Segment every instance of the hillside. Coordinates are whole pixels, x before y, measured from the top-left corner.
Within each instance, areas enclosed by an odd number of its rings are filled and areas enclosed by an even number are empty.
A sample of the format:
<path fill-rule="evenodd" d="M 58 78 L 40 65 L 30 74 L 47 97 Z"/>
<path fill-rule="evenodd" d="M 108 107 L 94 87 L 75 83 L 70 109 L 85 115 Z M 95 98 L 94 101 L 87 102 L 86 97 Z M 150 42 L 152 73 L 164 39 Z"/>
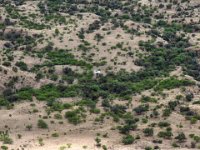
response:
<path fill-rule="evenodd" d="M 0 114 L 0 149 L 5 150 L 117 150 L 128 150 L 143 149 L 147 150 L 160 149 L 168 150 L 175 149 L 200 149 L 200 12 L 200 0 L 195 0 L 0 0 Z"/>

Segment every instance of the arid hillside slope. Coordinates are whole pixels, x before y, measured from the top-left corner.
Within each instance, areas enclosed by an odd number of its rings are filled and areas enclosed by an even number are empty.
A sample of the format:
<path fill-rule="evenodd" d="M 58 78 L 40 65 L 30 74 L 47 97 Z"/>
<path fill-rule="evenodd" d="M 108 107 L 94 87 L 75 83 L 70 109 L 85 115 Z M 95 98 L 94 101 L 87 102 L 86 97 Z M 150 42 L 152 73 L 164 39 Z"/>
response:
<path fill-rule="evenodd" d="M 0 0 L 0 114 L 0 149 L 5 150 L 85 150 L 128 150 L 143 149 L 147 150 L 160 149 L 200 149 L 200 36 L 200 0 L 194 0 L 59 0 Z"/>

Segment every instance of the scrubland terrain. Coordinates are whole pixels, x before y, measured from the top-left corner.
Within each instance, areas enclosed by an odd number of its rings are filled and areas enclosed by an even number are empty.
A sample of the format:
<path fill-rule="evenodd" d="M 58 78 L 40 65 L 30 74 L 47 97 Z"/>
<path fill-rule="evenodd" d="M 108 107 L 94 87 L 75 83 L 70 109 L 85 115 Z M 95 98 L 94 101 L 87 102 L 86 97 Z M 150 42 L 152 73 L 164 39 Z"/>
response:
<path fill-rule="evenodd" d="M 0 149 L 6 150 L 128 150 L 143 149 L 147 150 L 162 149 L 166 150 L 177 149 L 200 149 L 200 42 L 200 0 L 194 0 L 0 0 L 0 122 Z"/>

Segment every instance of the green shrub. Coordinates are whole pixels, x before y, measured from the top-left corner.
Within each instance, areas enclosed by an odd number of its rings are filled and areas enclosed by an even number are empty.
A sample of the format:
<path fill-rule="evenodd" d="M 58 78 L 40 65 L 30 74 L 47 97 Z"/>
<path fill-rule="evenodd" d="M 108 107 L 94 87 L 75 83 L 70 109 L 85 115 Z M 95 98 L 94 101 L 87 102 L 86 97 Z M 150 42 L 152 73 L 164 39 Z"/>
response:
<path fill-rule="evenodd" d="M 153 128 L 145 128 L 143 131 L 144 135 L 147 136 L 153 136 L 154 132 Z"/>
<path fill-rule="evenodd" d="M 27 64 L 21 61 L 20 62 L 16 62 L 16 64 L 15 65 L 19 67 L 21 70 L 26 71 L 28 70 Z"/>
<path fill-rule="evenodd" d="M 90 68 L 92 67 L 91 65 L 81 60 L 79 60 L 75 59 L 74 55 L 71 54 L 66 51 L 62 50 L 58 50 L 60 51 L 52 51 L 47 53 L 47 60 L 48 58 L 51 62 L 48 64 L 46 64 L 50 66 L 55 65 L 68 65 L 83 66 Z"/>
<path fill-rule="evenodd" d="M 17 96 L 19 100 L 32 100 L 32 97 L 34 93 L 34 91 L 31 87 L 28 87 L 20 89 L 17 93 Z"/>
<path fill-rule="evenodd" d="M 132 110 L 134 111 L 139 115 L 140 115 L 145 112 L 149 110 L 149 105 L 145 104 L 146 105 L 140 105 Z"/>
<path fill-rule="evenodd" d="M 0 107 L 3 106 L 8 106 L 9 104 L 9 103 L 5 98 L 1 97 L 0 98 Z"/>
<path fill-rule="evenodd" d="M 188 80 L 179 80 L 173 77 L 171 77 L 171 78 L 163 80 L 160 82 L 159 83 L 154 89 L 157 90 L 169 89 L 167 90 L 171 89 L 176 88 L 183 86 L 188 86 L 196 84 L 192 81 Z"/>
<path fill-rule="evenodd" d="M 166 139 L 170 139 L 173 135 L 171 131 L 161 131 L 158 133 L 158 137 L 160 137 Z"/>
<path fill-rule="evenodd" d="M 54 133 L 53 132 L 52 137 L 59 137 L 59 134 L 58 133 Z"/>
<path fill-rule="evenodd" d="M 158 125 L 160 128 L 167 127 L 171 126 L 170 125 L 170 123 L 162 121 L 163 122 L 159 122 Z"/>
<path fill-rule="evenodd" d="M 4 145 L 5 144 L 12 144 L 13 142 L 14 141 L 10 138 L 8 133 L 6 132 L 0 132 L 0 141 L 2 141 Z"/>
<path fill-rule="evenodd" d="M 171 113 L 171 109 L 167 108 L 163 110 L 163 117 L 169 117 L 172 112 Z"/>
<path fill-rule="evenodd" d="M 41 119 L 40 120 L 39 119 L 37 124 L 38 128 L 47 129 L 48 128 L 48 124 L 43 120 Z"/>
<path fill-rule="evenodd" d="M 7 66 L 7 67 L 12 65 L 11 64 L 11 63 L 7 61 L 6 61 L 2 63 L 2 65 Z"/>
<path fill-rule="evenodd" d="M 54 117 L 55 119 L 60 120 L 62 119 L 62 115 L 60 114 L 55 114 Z"/>
<path fill-rule="evenodd" d="M 4 145 L 0 147 L 2 148 L 0 149 L 4 150 L 8 150 L 8 147 Z"/>
<path fill-rule="evenodd" d="M 91 112 L 96 114 L 100 114 L 101 110 L 100 112 L 100 109 L 96 108 L 94 108 L 90 110 Z"/>
<path fill-rule="evenodd" d="M 147 103 L 149 102 L 156 103 L 157 101 L 157 99 L 147 96 L 142 96 L 141 100 L 139 100 L 143 103 Z"/>
<path fill-rule="evenodd" d="M 79 124 L 80 122 L 81 124 L 82 119 L 81 121 L 81 116 L 79 111 L 77 110 L 72 110 L 74 111 L 69 111 L 65 113 L 65 118 L 67 118 L 69 122 L 75 125 Z"/>
<path fill-rule="evenodd" d="M 132 135 L 127 135 L 125 136 L 124 136 L 122 140 L 123 144 L 128 145 L 133 143 L 135 139 L 134 138 Z"/>
<path fill-rule="evenodd" d="M 98 137 L 95 138 L 96 144 L 96 146 L 99 147 L 101 146 L 101 139 Z"/>
<path fill-rule="evenodd" d="M 178 140 L 178 142 L 184 142 L 186 139 L 186 137 L 184 133 L 182 132 L 180 133 L 174 138 Z"/>

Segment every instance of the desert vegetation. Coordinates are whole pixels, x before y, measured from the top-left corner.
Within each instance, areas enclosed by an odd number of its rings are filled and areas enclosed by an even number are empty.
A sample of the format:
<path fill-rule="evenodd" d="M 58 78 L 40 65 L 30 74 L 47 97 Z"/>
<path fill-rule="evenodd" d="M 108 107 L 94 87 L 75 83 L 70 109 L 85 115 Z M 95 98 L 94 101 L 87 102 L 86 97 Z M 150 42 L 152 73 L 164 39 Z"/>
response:
<path fill-rule="evenodd" d="M 200 40 L 199 0 L 193 0 L 114 0 L 110 1 L 82 0 L 13 0 L 0 0 L 0 75 L 0 117 L 1 121 L 0 128 L 0 145 L 2 150 L 13 149 L 56 149 L 60 150 L 71 149 L 101 149 L 106 150 L 117 149 L 143 149 L 147 150 L 158 149 L 200 149 L 200 143 L 200 105 L 199 95 L 200 79 L 199 44 Z"/>

